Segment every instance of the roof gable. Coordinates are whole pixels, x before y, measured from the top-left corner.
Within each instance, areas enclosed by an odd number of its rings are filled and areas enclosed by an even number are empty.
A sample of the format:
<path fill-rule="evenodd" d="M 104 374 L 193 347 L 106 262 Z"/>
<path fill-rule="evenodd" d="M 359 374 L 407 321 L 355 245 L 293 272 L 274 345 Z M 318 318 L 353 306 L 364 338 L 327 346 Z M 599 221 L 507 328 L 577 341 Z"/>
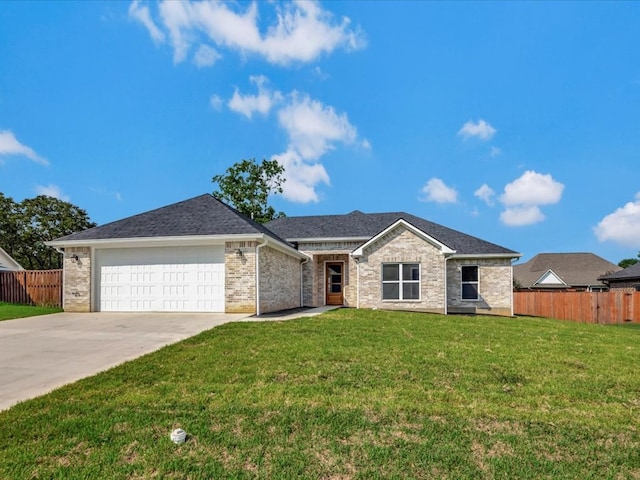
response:
<path fill-rule="evenodd" d="M 566 286 L 567 284 L 557 275 L 552 271 L 554 270 L 549 269 L 533 284 L 536 285 L 559 286 Z"/>
<path fill-rule="evenodd" d="M 592 253 L 580 253 L 540 253 L 525 263 L 513 265 L 514 279 L 524 288 L 536 286 L 582 286 L 603 285 L 598 279 L 607 272 L 619 270 L 619 267 Z M 561 283 L 551 283 L 553 279 L 547 275 L 550 271 Z M 540 283 L 543 278 L 548 283 Z"/>
<path fill-rule="evenodd" d="M 404 212 L 396 212 L 367 214 L 359 211 L 355 211 L 344 215 L 333 215 L 294 217 L 285 217 L 274 220 L 265 225 L 281 237 L 291 241 L 334 239 L 346 239 L 369 240 L 401 220 L 411 225 L 430 238 L 460 255 L 503 255 L 509 257 L 516 257 L 520 256 L 517 252 Z"/>
<path fill-rule="evenodd" d="M 269 230 L 209 194 L 205 194 L 196 197 L 109 223 L 56 239 L 53 244 L 74 243 L 99 240 L 154 238 L 164 237 L 186 237 L 240 235 L 259 235 L 263 234 L 287 245 L 285 241 Z"/>
<path fill-rule="evenodd" d="M 455 251 L 450 248 L 409 223 L 402 219 L 400 219 L 376 235 L 371 238 L 352 252 L 354 256 L 362 256 L 366 248 L 377 241 L 380 238 L 386 235 L 390 232 L 398 228 L 403 227 L 410 231 L 427 242 L 433 245 L 444 253 L 455 253 Z"/>
<path fill-rule="evenodd" d="M 23 270 L 23 267 L 5 251 L 0 246 L 0 271 L 17 270 Z"/>

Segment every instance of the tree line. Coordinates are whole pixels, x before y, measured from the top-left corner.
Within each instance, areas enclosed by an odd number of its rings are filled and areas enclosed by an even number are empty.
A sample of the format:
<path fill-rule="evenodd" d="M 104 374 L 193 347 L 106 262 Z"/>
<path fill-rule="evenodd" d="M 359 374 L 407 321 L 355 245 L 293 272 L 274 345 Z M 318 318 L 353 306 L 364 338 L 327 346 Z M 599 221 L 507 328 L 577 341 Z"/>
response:
<path fill-rule="evenodd" d="M 86 211 L 68 202 L 44 195 L 26 199 L 18 203 L 0 192 L 0 246 L 25 269 L 32 270 L 41 270 L 62 268 L 62 255 L 53 248 L 46 246 L 45 242 L 89 228 L 96 226 L 90 219 Z"/>

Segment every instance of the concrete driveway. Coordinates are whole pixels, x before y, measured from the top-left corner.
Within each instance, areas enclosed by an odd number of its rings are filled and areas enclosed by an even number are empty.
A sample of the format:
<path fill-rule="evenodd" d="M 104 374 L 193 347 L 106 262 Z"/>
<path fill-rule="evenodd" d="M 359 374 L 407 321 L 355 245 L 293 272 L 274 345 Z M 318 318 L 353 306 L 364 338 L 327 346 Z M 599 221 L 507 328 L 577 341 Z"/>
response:
<path fill-rule="evenodd" d="M 0 322 L 0 410 L 6 409 L 18 402 L 44 394 L 56 388 L 107 369 L 224 323 L 246 319 L 249 315 L 235 314 L 190 314 L 148 313 L 142 314 L 120 313 L 60 313 Z"/>

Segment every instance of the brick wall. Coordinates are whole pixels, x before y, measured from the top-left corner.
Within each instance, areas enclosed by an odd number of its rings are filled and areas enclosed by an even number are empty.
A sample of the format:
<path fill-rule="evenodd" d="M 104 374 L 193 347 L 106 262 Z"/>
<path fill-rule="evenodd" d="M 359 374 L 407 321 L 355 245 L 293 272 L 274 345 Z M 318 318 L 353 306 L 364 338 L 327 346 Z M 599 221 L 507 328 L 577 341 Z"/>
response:
<path fill-rule="evenodd" d="M 255 282 L 256 266 L 256 257 L 255 250 L 257 242 L 225 242 L 225 311 L 228 313 L 256 313 L 256 286 Z M 238 255 L 238 250 L 242 252 L 242 256 Z"/>
<path fill-rule="evenodd" d="M 438 248 L 425 241 L 404 227 L 400 226 L 382 237 L 364 250 L 364 255 L 359 261 L 359 304 L 361 308 L 371 308 L 428 311 L 439 313 L 444 313 L 445 309 L 444 266 L 444 257 Z M 419 263 L 421 270 L 421 300 L 393 301 L 382 300 L 382 263 Z"/>
<path fill-rule="evenodd" d="M 260 293 L 260 313 L 265 313 L 299 307 L 300 305 L 300 260 L 273 248 L 267 246 L 259 249 Z"/>
<path fill-rule="evenodd" d="M 609 288 L 612 291 L 622 291 L 626 292 L 631 293 L 638 291 L 637 288 L 640 284 L 640 279 L 633 279 L 635 280 L 621 281 L 610 281 Z"/>
<path fill-rule="evenodd" d="M 450 259 L 447 263 L 447 276 L 448 280 L 447 289 L 449 313 L 469 313 L 490 314 L 512 316 L 512 268 L 510 259 Z M 462 300 L 461 283 L 461 269 L 462 265 L 477 265 L 479 277 L 479 300 Z"/>
<path fill-rule="evenodd" d="M 63 310 L 70 312 L 87 312 L 91 311 L 91 249 L 88 247 L 66 247 L 63 260 Z"/>

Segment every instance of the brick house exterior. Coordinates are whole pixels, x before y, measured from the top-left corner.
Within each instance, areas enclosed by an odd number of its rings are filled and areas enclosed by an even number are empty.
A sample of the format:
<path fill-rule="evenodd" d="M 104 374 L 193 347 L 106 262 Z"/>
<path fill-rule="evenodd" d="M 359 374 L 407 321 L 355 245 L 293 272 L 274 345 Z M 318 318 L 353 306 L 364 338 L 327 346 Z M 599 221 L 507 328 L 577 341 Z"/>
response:
<path fill-rule="evenodd" d="M 512 282 L 512 261 L 521 255 L 516 252 L 405 213 L 366 214 L 356 211 L 349 214 L 312 217 L 286 217 L 269 222 L 266 227 L 295 245 L 310 259 L 303 264 L 303 297 L 305 306 L 319 306 L 331 304 L 334 299 L 341 305 L 349 307 L 406 310 L 442 313 L 479 313 L 512 316 L 513 312 Z M 331 299 L 332 277 L 340 278 L 342 295 Z M 463 281 L 463 270 L 470 269 L 476 281 Z M 399 277 L 406 270 L 411 270 L 414 279 L 405 281 Z M 330 266 L 336 264 L 340 272 L 330 272 Z M 398 278 L 384 278 L 397 272 Z M 400 289 L 406 289 L 409 295 L 400 294 Z"/>
<path fill-rule="evenodd" d="M 640 262 L 623 269 L 616 272 L 605 275 L 598 279 L 608 285 L 611 291 L 620 291 L 631 292 L 640 291 Z"/>
<path fill-rule="evenodd" d="M 196 311 L 260 314 L 304 306 L 335 305 L 358 308 L 394 309 L 445 313 L 476 313 L 512 315 L 512 260 L 520 256 L 516 252 L 405 213 L 366 214 L 358 211 L 346 215 L 285 217 L 260 226 L 209 194 L 194 198 L 61 238 L 49 243 L 64 253 L 64 283 L 63 306 L 66 311 Z"/>

